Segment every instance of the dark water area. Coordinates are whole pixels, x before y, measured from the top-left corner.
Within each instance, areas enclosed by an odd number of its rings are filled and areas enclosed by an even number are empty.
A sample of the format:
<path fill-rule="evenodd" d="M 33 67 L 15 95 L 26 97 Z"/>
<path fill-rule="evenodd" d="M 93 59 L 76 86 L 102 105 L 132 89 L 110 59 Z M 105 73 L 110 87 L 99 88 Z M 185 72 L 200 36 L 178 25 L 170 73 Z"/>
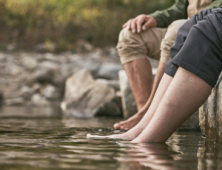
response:
<path fill-rule="evenodd" d="M 165 144 L 160 143 L 152 144 L 132 144 L 128 141 L 100 139 L 86 139 L 87 133 L 105 135 L 116 133 L 123 133 L 118 131 L 113 131 L 112 124 L 120 120 L 117 118 L 108 118 L 78 119 L 63 117 L 56 108 L 37 108 L 11 107 L 5 107 L 0 110 L 0 170 L 12 170 L 19 169 L 24 170 L 63 169 L 67 170 L 71 169 L 80 170 L 121 170 L 158 169 L 163 170 L 186 169 L 196 169 L 200 170 L 209 169 L 222 169 L 222 147 L 207 140 L 201 136 L 200 132 L 185 131 L 175 132 Z"/>

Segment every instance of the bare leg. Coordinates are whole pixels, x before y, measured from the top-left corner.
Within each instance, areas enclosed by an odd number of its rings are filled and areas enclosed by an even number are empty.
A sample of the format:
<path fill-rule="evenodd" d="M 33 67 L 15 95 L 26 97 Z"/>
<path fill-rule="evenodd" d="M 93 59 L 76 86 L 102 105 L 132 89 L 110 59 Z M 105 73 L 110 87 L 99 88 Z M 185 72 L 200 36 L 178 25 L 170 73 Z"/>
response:
<path fill-rule="evenodd" d="M 152 86 L 153 77 L 150 62 L 145 58 L 143 59 L 138 59 L 123 65 L 127 75 L 129 82 L 131 88 L 134 95 L 138 111 L 141 110 L 146 103 L 149 97 L 151 92 Z M 115 124 L 114 127 L 116 129 L 128 130 L 135 126 L 141 119 L 144 116 L 145 112 L 144 111 L 140 112 L 139 112 L 132 117 L 125 121 L 120 122 Z"/>
<path fill-rule="evenodd" d="M 155 95 L 152 103 L 148 111 L 147 111 L 145 115 L 138 124 L 131 129 L 125 133 L 124 134 L 120 134 L 108 136 L 94 136 L 88 135 L 89 138 L 93 137 L 98 138 L 119 138 L 129 140 L 131 140 L 137 137 L 149 123 L 153 116 L 157 108 L 165 93 L 173 78 L 172 77 L 167 75 L 168 74 L 164 74 L 163 78 L 162 79 Z"/>
<path fill-rule="evenodd" d="M 153 77 L 150 63 L 148 59 L 144 58 L 142 59 L 138 59 L 131 62 L 127 63 L 123 65 L 127 75 L 130 86 L 134 95 L 137 107 L 138 111 L 139 110 L 144 106 L 147 101 L 149 97 L 151 92 L 152 86 Z"/>
<path fill-rule="evenodd" d="M 182 68 L 179 68 L 174 78 L 166 92 L 157 109 L 152 119 L 140 135 L 135 139 L 131 142 L 139 143 L 146 142 L 165 142 L 175 130 L 199 108 L 207 98 L 211 91 L 212 87 L 200 78 L 192 73 Z"/>

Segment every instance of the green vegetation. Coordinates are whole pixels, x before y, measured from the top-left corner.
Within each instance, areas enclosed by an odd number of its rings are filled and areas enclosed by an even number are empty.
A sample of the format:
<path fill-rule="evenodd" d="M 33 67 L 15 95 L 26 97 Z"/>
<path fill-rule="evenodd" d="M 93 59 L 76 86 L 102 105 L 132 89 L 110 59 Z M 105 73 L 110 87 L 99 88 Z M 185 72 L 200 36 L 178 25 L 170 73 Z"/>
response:
<path fill-rule="evenodd" d="M 0 48 L 5 49 L 8 43 L 16 43 L 19 49 L 32 50 L 35 45 L 41 43 L 49 43 L 54 42 L 58 45 L 58 50 L 75 50 L 75 45 L 78 39 L 82 39 L 86 40 L 97 46 L 115 45 L 117 41 L 119 31 L 121 30 L 122 24 L 131 18 L 143 13 L 146 14 L 150 13 L 158 9 L 163 9 L 171 5 L 175 1 L 171 0 L 104 0 L 0 0 L 0 12 L 1 16 L 0 21 L 1 26 L 0 31 L 1 42 L 0 43 Z"/>

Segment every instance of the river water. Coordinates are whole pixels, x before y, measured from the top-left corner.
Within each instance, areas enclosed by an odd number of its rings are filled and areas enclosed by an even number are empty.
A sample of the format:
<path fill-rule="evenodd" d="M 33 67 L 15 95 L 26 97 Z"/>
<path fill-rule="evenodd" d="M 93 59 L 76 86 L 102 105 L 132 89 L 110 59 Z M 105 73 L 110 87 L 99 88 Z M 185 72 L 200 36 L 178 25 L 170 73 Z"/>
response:
<path fill-rule="evenodd" d="M 179 169 L 197 169 L 201 170 L 208 169 L 222 169 L 222 151 L 221 146 L 207 140 L 201 136 L 200 132 L 185 131 L 175 132 L 165 144 L 160 143 L 154 144 L 132 144 L 128 141 L 100 139 L 86 139 L 87 133 L 105 135 L 122 132 L 117 131 L 113 131 L 112 127 L 113 123 L 121 120 L 117 118 L 97 118 L 82 120 L 84 119 L 74 119 L 63 117 L 56 108 L 35 108 L 13 107 L 5 107 L 0 110 L 0 170 L 16 170 L 14 169 L 25 170 L 62 169 L 66 170 L 70 169 L 83 170 L 128 170 L 151 169 L 170 170 Z"/>

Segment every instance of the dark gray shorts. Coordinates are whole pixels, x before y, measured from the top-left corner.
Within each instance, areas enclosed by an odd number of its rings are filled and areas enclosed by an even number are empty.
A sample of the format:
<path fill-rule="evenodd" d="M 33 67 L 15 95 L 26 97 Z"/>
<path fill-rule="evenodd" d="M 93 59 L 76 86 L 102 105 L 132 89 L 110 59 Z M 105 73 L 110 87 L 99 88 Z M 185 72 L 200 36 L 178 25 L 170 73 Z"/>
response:
<path fill-rule="evenodd" d="M 165 69 L 165 73 L 173 77 L 177 70 L 179 66 L 193 73 L 201 78 L 205 81 L 211 86 L 214 87 L 216 83 L 222 69 L 222 7 L 209 10 L 204 10 L 199 13 L 199 15 L 195 15 L 191 17 L 191 19 L 186 22 L 178 31 L 175 42 L 170 51 L 170 56 L 171 56 L 170 60 L 166 64 Z"/>

